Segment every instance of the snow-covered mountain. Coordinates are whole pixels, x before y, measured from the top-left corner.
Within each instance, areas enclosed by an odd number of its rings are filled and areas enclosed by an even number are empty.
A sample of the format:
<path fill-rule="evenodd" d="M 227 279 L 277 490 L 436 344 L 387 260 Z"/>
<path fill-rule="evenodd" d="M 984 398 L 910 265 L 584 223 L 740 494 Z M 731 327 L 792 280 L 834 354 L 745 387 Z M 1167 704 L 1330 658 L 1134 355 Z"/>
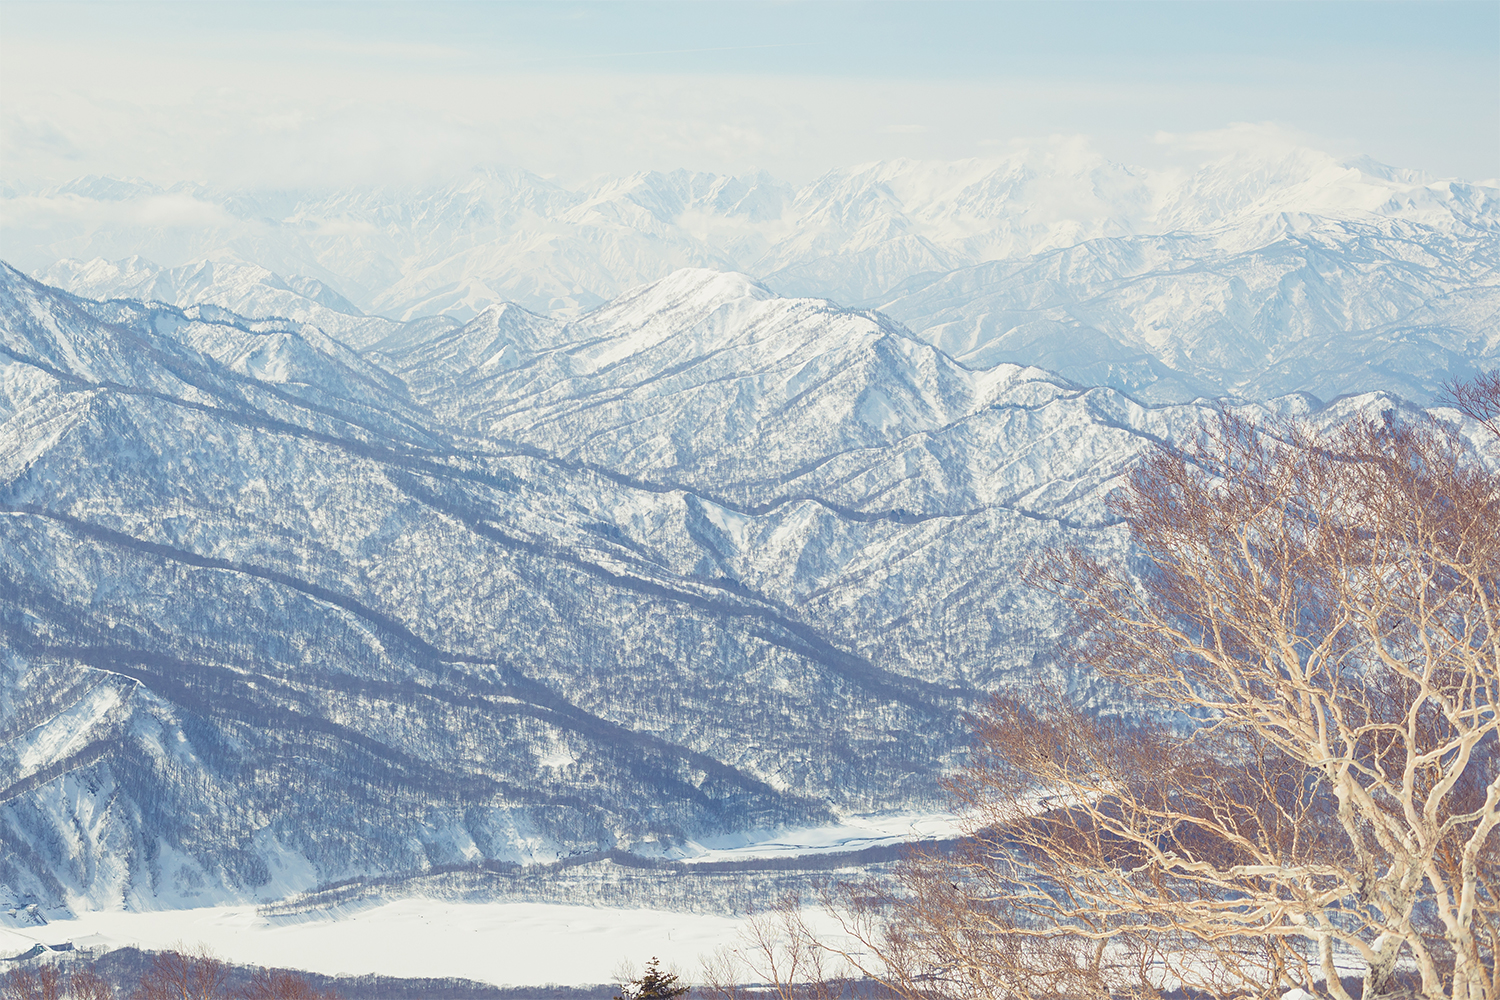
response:
<path fill-rule="evenodd" d="M 944 162 L 895 161 L 834 170 L 798 191 L 767 176 L 730 177 L 680 171 L 609 178 L 575 191 L 521 170 L 487 170 L 455 183 L 423 189 L 263 193 L 227 192 L 184 183 L 167 191 L 145 183 L 91 177 L 49 190 L 8 194 L 0 256 L 35 271 L 62 259 L 145 257 L 171 267 L 212 259 L 257 263 L 280 274 L 308 275 L 325 282 L 366 311 L 401 318 L 444 312 L 467 319 L 489 304 L 506 299 L 541 312 L 576 312 L 686 265 L 742 270 L 763 277 L 778 292 L 857 302 L 878 298 L 913 276 L 998 260 L 1019 258 L 1096 239 L 1186 232 L 1212 235 L 1215 245 L 1238 252 L 1268 243 L 1305 220 L 1398 220 L 1445 233 L 1500 232 L 1500 188 L 1432 179 L 1365 160 L 1345 163 L 1317 151 L 1295 148 L 1208 158 L 1195 168 L 1152 171 L 1111 162 L 1080 140 L 1057 140 L 991 159 Z"/>
<path fill-rule="evenodd" d="M 396 334 L 399 322 L 423 316 L 464 322 L 506 301 L 562 321 L 685 266 L 744 271 L 775 292 L 878 308 L 968 365 L 1031 364 L 1161 401 L 1231 392 L 1261 398 L 1302 390 L 1323 396 L 1385 388 L 1426 400 L 1440 382 L 1495 362 L 1497 327 L 1493 304 L 1500 260 L 1500 189 L 1287 147 L 1212 157 L 1180 169 L 1143 170 L 1111 162 L 1080 141 L 1056 140 L 993 159 L 939 163 L 900 161 L 834 170 L 798 191 L 763 174 L 736 178 L 681 171 L 605 179 L 576 191 L 520 170 L 492 170 L 449 185 L 414 190 L 248 193 L 92 178 L 42 192 L 7 194 L 0 248 L 45 282 L 91 298 L 141 297 L 179 305 L 214 303 L 242 315 L 309 322 L 360 349 Z"/>
<path fill-rule="evenodd" d="M 1434 181 L 1366 160 L 1348 163 L 1306 148 L 1212 158 L 1194 170 L 1149 171 L 1111 162 L 1080 142 L 1041 144 L 1000 159 L 942 163 L 895 161 L 833 171 L 799 193 L 792 209 L 797 229 L 752 268 L 773 287 L 788 294 L 818 294 L 850 303 L 878 299 L 910 278 L 988 261 L 1023 258 L 1095 239 L 1182 233 L 1203 234 L 1213 246 L 1242 251 L 1274 241 L 1288 228 L 1314 220 L 1400 220 L 1444 233 L 1500 232 L 1500 189 L 1454 181 Z"/>
<path fill-rule="evenodd" d="M 745 275 L 682 270 L 569 322 L 498 305 L 465 323 L 406 324 L 361 353 L 303 321 L 241 318 L 223 307 L 79 299 L 4 268 L 0 285 L 0 897 L 51 912 L 123 903 L 139 909 L 237 899 L 269 899 L 336 883 L 454 871 L 497 872 L 611 849 L 646 858 L 714 834 L 831 822 L 848 813 L 929 807 L 942 799 L 936 782 L 967 744 L 962 711 L 995 687 L 1047 673 L 1064 611 L 1019 582 L 1027 558 L 1071 544 L 1117 560 L 1126 542 L 1102 498 L 1144 447 L 1197 429 L 1209 405 L 1148 406 L 1020 365 L 966 366 L 881 315 L 779 296 Z M 1339 403 L 1319 420 L 1362 407 L 1401 411 L 1401 401 L 1372 395 Z M 1083 692 L 1101 712 L 1120 709 L 1120 692 Z"/>
<path fill-rule="evenodd" d="M 217 305 L 242 316 L 261 318 L 285 318 L 316 327 L 356 349 L 381 340 L 401 330 L 404 324 L 377 316 L 368 316 L 318 279 L 293 275 L 287 279 L 258 265 L 231 261 L 206 261 L 168 269 L 136 256 L 113 262 L 97 259 L 91 261 L 61 260 L 37 276 L 45 283 L 81 296 L 98 299 L 123 298 L 162 302 L 185 307 L 203 304 Z"/>
<path fill-rule="evenodd" d="M 573 312 L 596 305 L 621 291 L 684 266 L 742 267 L 762 255 L 782 227 L 783 208 L 793 191 L 763 175 L 740 178 L 679 171 L 605 180 L 586 190 L 569 190 L 522 170 L 486 170 L 451 184 L 428 188 L 314 192 L 235 192 L 184 184 L 165 190 L 143 182 L 88 177 L 61 187 L 3 199 L 7 220 L 0 255 L 27 268 L 46 268 L 59 259 L 143 257 L 173 267 L 210 260 L 257 264 L 280 275 L 304 275 L 325 283 L 366 311 L 402 319 L 446 313 L 467 320 L 488 305 L 509 299 L 542 311 Z M 49 276 L 67 280 L 69 270 L 99 272 L 99 266 L 70 266 Z M 110 294 L 129 294 L 129 278 Z"/>
<path fill-rule="evenodd" d="M 1151 400 L 1186 400 L 1230 394 L 1263 399 L 1302 390 L 1326 399 L 1380 388 L 1416 399 L 1432 399 L 1443 382 L 1500 364 L 1500 238 L 1488 233 L 1443 232 L 1399 221 L 1322 222 L 1291 228 L 1272 242 L 1242 250 L 1221 248 L 1212 236 L 1180 234 L 1099 239 L 1022 259 L 979 265 L 912 281 L 877 307 L 969 366 L 1021 359 L 1086 384 L 1110 384 Z"/>

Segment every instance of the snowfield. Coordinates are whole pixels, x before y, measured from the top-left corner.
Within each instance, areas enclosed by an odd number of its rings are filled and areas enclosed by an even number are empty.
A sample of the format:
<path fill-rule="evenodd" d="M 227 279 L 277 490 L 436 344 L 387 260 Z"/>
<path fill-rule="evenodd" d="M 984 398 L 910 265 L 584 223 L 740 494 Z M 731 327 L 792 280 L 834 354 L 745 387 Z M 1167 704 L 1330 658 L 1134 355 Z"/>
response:
<path fill-rule="evenodd" d="M 149 912 L 97 911 L 37 928 L 0 928 L 0 955 L 20 955 L 38 943 L 107 949 L 135 946 L 149 951 L 202 943 L 226 960 L 239 964 L 291 968 L 330 975 L 381 975 L 401 977 L 462 978 L 499 985 L 586 985 L 610 982 L 616 969 L 624 960 L 640 965 L 654 954 L 692 980 L 697 974 L 699 958 L 738 941 L 746 919 L 635 909 L 529 903 L 459 903 L 413 898 L 362 908 L 286 917 L 261 917 L 252 905 Z"/>
<path fill-rule="evenodd" d="M 689 842 L 681 848 L 665 853 L 668 858 L 694 863 L 793 857 L 824 853 L 839 853 L 920 841 L 955 838 L 963 834 L 963 820 L 953 813 L 896 813 L 881 815 L 849 817 L 836 824 L 775 831 L 748 831 L 732 835 Z"/>
<path fill-rule="evenodd" d="M 651 909 L 539 903 L 471 903 L 415 897 L 287 915 L 266 916 L 250 905 L 166 909 L 142 912 L 113 909 L 86 912 L 39 927 L 0 927 L 0 958 L 24 953 L 39 943 L 105 950 L 131 946 L 149 950 L 204 944 L 220 957 L 238 964 L 291 968 L 323 974 L 445 978 L 454 977 L 501 985 L 587 985 L 610 982 L 622 962 L 642 963 L 654 954 L 692 980 L 703 956 L 741 943 L 749 918 Z M 759 830 L 687 844 L 669 854 L 690 863 L 790 857 L 838 852 L 959 836 L 962 818 L 950 813 L 900 813 L 849 817 L 836 824 L 776 831 Z"/>

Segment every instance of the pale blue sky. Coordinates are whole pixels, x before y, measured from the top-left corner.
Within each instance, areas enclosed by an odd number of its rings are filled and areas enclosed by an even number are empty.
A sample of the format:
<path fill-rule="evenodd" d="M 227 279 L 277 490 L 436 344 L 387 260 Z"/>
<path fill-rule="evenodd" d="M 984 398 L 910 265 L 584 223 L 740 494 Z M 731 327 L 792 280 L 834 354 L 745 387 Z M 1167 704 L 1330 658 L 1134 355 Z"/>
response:
<path fill-rule="evenodd" d="M 1500 175 L 1500 3 L 1067 2 L 1031 3 L 204 3 L 0 4 L 0 168 L 14 183 L 47 183 L 88 172 L 258 185 L 396 182 L 455 174 L 481 163 L 507 163 L 570 180 L 643 168 L 764 169 L 799 182 L 836 165 L 900 156 L 953 158 L 994 153 L 1029 137 L 1083 133 L 1108 154 L 1136 163 L 1173 154 L 1159 134 L 1217 133 L 1236 122 L 1263 126 L 1231 133 L 1289 137 L 1342 154 L 1366 153 L 1397 165 L 1478 179 Z"/>

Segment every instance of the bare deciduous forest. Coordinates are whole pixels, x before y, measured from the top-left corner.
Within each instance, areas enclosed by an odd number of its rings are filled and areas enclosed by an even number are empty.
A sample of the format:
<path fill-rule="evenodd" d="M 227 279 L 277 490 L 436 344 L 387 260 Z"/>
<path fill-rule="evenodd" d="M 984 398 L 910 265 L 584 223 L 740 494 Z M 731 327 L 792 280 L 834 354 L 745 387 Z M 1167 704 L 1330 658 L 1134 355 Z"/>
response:
<path fill-rule="evenodd" d="M 285 970 L 257 969 L 251 974 L 247 983 L 231 986 L 232 968 L 202 947 L 190 950 L 185 948 L 157 953 L 133 987 L 122 989 L 90 965 L 67 968 L 54 964 L 12 968 L 0 981 L 0 995 L 9 1000 L 113 1000 L 119 997 L 134 1000 L 338 1000 L 338 993 L 319 991 L 306 978 Z"/>

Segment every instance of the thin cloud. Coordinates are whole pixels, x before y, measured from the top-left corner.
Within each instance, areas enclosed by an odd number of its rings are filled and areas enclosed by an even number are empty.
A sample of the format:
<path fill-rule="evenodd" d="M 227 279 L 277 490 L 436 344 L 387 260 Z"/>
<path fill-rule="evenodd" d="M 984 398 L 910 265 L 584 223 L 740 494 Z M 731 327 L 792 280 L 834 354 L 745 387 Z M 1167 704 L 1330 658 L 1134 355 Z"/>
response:
<path fill-rule="evenodd" d="M 49 195 L 30 195 L 6 199 L 4 205 L 7 225 L 16 228 L 51 228 L 73 223 L 95 227 L 102 225 L 142 226 L 199 230 L 232 225 L 237 221 L 221 206 L 203 201 L 184 193 L 162 193 L 124 200 L 100 199 L 71 194 Z"/>
<path fill-rule="evenodd" d="M 1180 133 L 1157 131 L 1152 139 L 1157 145 L 1192 152 L 1227 153 L 1266 151 L 1283 151 L 1316 143 L 1316 138 L 1301 130 L 1273 121 L 1256 122 L 1235 122 L 1223 128 Z"/>
<path fill-rule="evenodd" d="M 1223 123 L 1277 121 L 1309 138 L 1304 143 L 1447 176 L 1490 176 L 1497 172 L 1493 138 L 1467 124 L 1494 118 L 1494 88 L 1455 85 L 1419 59 L 1385 67 L 1374 84 L 1329 67 L 1312 70 L 1244 64 L 1186 85 L 1149 75 L 919 79 L 882 75 L 878 61 L 866 62 L 866 76 L 725 71 L 719 63 L 758 66 L 809 60 L 728 58 L 733 52 L 807 52 L 828 42 L 795 35 L 772 44 L 691 45 L 695 37 L 617 37 L 611 51 L 536 50 L 517 38 L 501 59 L 478 57 L 500 43 L 481 35 L 434 39 L 364 25 L 370 36 L 342 39 L 321 28 L 299 39 L 282 30 L 268 49 L 259 34 L 223 35 L 222 45 L 180 45 L 169 39 L 141 39 L 140 47 L 84 37 L 7 39 L 0 79 L 8 110 L 30 116 L 35 126 L 0 134 L 0 170 L 12 190 L 45 188 L 84 174 L 145 176 L 164 186 L 189 178 L 224 187 L 307 187 L 424 182 L 462 175 L 475 166 L 508 165 L 574 182 L 597 175 L 683 167 L 728 174 L 762 169 L 795 184 L 850 163 L 900 158 L 955 160 L 1004 150 L 1015 137 L 1069 133 L 1090 134 L 1109 158 L 1146 165 L 1193 155 L 1183 144 L 1263 147 L 1270 137 Z M 695 73 L 666 71 L 703 63 Z"/>
<path fill-rule="evenodd" d="M 474 54 L 467 49 L 442 44 L 385 40 L 360 40 L 303 32 L 279 35 L 276 39 L 277 46 L 285 50 L 312 54 L 333 55 L 347 55 L 385 59 L 417 61 L 448 61 L 469 58 Z"/>
<path fill-rule="evenodd" d="M 32 116 L 8 115 L 0 129 L 5 145 L 20 155 L 43 155 L 71 161 L 81 160 L 85 155 L 83 150 L 62 130 L 52 121 Z"/>
<path fill-rule="evenodd" d="M 685 48 L 679 49 L 576 54 L 571 58 L 580 59 L 601 59 L 619 57 L 653 56 L 775 49 L 782 49 L 808 47 L 820 44 L 815 42 L 798 42 L 755 45 L 727 46 L 699 48 Z"/>

